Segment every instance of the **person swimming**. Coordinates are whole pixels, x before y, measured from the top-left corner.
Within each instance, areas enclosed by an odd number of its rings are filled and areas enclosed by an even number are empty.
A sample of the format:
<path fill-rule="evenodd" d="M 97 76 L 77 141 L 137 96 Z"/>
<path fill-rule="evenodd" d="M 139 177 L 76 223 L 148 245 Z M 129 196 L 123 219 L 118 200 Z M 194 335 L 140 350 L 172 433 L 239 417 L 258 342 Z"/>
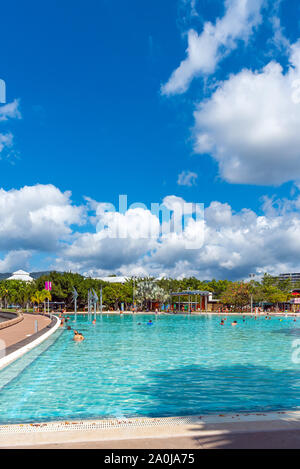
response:
<path fill-rule="evenodd" d="M 231 325 L 233 326 L 237 326 L 238 322 L 237 324 L 237 321 L 234 321 L 234 323 L 233 321 Z"/>
<path fill-rule="evenodd" d="M 84 340 L 84 336 L 80 333 L 79 332 L 74 330 L 74 333 L 73 340 L 77 342 L 80 342 Z"/>
<path fill-rule="evenodd" d="M 152 320 L 149 320 L 148 324 L 147 322 L 147 325 L 152 326 L 153 324 Z"/>

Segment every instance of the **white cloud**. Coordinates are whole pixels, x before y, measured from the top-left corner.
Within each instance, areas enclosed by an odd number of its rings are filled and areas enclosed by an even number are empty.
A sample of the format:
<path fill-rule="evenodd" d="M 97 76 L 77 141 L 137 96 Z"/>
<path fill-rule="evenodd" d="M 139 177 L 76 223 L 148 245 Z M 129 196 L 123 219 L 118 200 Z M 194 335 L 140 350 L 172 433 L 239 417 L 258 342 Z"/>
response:
<path fill-rule="evenodd" d="M 19 109 L 19 100 L 14 100 L 13 102 L 0 106 L 0 122 L 2 121 L 6 121 L 10 118 L 11 119 L 21 119 L 21 113 Z"/>
<path fill-rule="evenodd" d="M 205 237 L 203 247 L 196 250 L 187 249 L 183 237 L 176 229 L 176 220 L 173 219 L 174 231 L 161 238 L 143 239 L 134 239 L 130 236 L 126 239 L 110 239 L 109 230 L 118 221 L 120 214 L 114 213 L 107 219 L 109 227 L 97 233 L 78 233 L 75 241 L 69 245 L 57 259 L 57 267 L 77 270 L 95 275 L 105 275 L 109 273 L 116 273 L 124 275 L 150 275 L 159 276 L 163 272 L 167 275 L 177 277 L 192 275 L 205 279 L 214 277 L 236 279 L 247 278 L 250 272 L 266 271 L 274 274 L 280 271 L 288 271 L 300 268 L 300 247 L 299 243 L 300 231 L 299 211 L 300 207 L 300 196 L 292 200 L 275 200 L 265 204 L 266 214 L 260 216 L 248 208 L 235 213 L 229 205 L 214 201 L 205 209 Z M 134 233 L 136 219 L 145 220 L 153 217 L 148 210 L 134 209 L 122 215 L 121 224 L 128 224 Z M 185 203 L 183 199 L 173 196 L 167 196 L 163 202 L 171 210 Z M 202 225 L 194 221 L 188 228 L 196 236 L 201 237 Z"/>
<path fill-rule="evenodd" d="M 150 211 L 142 208 L 130 208 L 123 214 L 103 211 L 104 204 L 88 201 L 90 210 L 92 205 L 97 221 L 102 223 L 98 232 L 91 232 L 91 225 L 85 217 L 88 207 L 79 207 L 72 203 L 69 192 L 63 193 L 56 187 L 49 185 L 39 185 L 10 191 L 0 190 L 0 250 L 4 253 L 0 263 L 0 271 L 11 271 L 22 267 L 30 270 L 30 257 L 34 257 L 35 264 L 40 256 L 57 257 L 50 268 L 64 269 L 97 275 L 105 275 L 111 273 L 126 275 L 151 275 L 160 276 L 162 272 L 169 276 L 181 277 L 191 275 L 206 279 L 214 277 L 236 279 L 247 278 L 249 273 L 262 271 L 276 274 L 281 271 L 300 270 L 300 216 L 300 196 L 298 191 L 292 200 L 287 199 L 263 198 L 264 215 L 257 215 L 253 210 L 245 209 L 235 213 L 230 205 L 214 201 L 205 209 L 204 244 L 200 249 L 186 249 L 185 239 L 179 229 L 178 221 L 173 213 L 171 224 L 174 230 L 162 237 L 159 236 L 159 225 L 164 226 Z M 203 224 L 199 221 L 191 221 L 186 227 L 186 232 L 201 240 Z M 171 195 L 164 198 L 163 204 L 172 211 L 186 203 L 182 198 Z M 111 234 L 117 234 L 116 227 L 120 227 L 123 235 L 127 233 L 125 238 L 111 238 Z M 155 236 L 149 237 L 148 226 L 154 228 Z M 78 230 L 76 224 L 87 223 Z M 43 258 L 43 270 L 47 267 Z"/>
<path fill-rule="evenodd" d="M 177 184 L 181 186 L 184 186 L 191 187 L 195 185 L 196 185 L 196 183 L 198 176 L 196 173 L 189 171 L 183 171 L 178 175 L 178 179 Z"/>
<path fill-rule="evenodd" d="M 280 49 L 281 48 L 287 50 L 289 50 L 291 46 L 290 42 L 286 36 L 285 36 L 283 27 L 282 27 L 280 18 L 278 16 L 274 16 L 271 18 L 271 22 L 273 26 L 274 34 L 273 41 L 276 47 Z"/>
<path fill-rule="evenodd" d="M 74 206 L 70 200 L 71 193 L 67 192 L 63 193 L 53 185 L 36 185 L 34 186 L 26 186 L 18 190 L 14 189 L 7 191 L 0 189 L 0 250 L 8 249 L 13 250 L 19 249 L 32 250 L 51 251 L 57 249 L 60 241 L 69 237 L 72 233 L 71 224 L 81 224 L 84 218 L 84 213 L 83 208 Z"/>
<path fill-rule="evenodd" d="M 13 144 L 13 136 L 11 133 L 1 134 L 0 132 L 0 155 L 4 148 L 11 148 Z"/>
<path fill-rule="evenodd" d="M 199 276 L 204 279 L 212 277 L 238 279 L 247 278 L 249 273 L 262 271 L 276 274 L 280 271 L 291 271 L 300 267 L 299 257 L 300 253 L 299 239 L 300 235 L 300 226 L 299 211 L 293 211 L 273 212 L 272 216 L 265 215 L 259 216 L 251 210 L 245 209 L 235 214 L 229 205 L 218 202 L 212 202 L 205 212 L 205 241 L 203 247 L 197 251 L 188 251 L 175 237 L 167 239 L 161 243 L 145 264 L 152 273 L 167 272 L 169 276 L 192 275 Z M 295 208 L 299 201 L 290 203 L 290 208 Z"/>
<path fill-rule="evenodd" d="M 7 254 L 5 256 L 3 259 L 0 259 L 0 272 L 4 273 L 9 272 L 11 272 L 19 269 L 22 268 L 22 269 L 27 268 L 29 260 L 32 254 L 30 251 L 22 250 L 14 250 L 16 251 L 11 251 Z"/>
<path fill-rule="evenodd" d="M 242 40 L 247 41 L 253 30 L 262 20 L 260 13 L 264 0 L 226 0 L 225 4 L 226 12 L 223 18 L 217 20 L 215 25 L 209 22 L 204 23 L 203 32 L 199 35 L 196 31 L 192 29 L 188 31 L 188 40 L 187 57 L 173 73 L 168 82 L 162 86 L 162 93 L 168 95 L 183 93 L 187 90 L 192 80 L 196 77 L 202 75 L 208 75 L 214 72 L 219 62 L 231 51 L 236 48 L 238 40 Z"/>
<path fill-rule="evenodd" d="M 21 119 L 21 113 L 19 109 L 19 100 L 14 100 L 13 102 L 0 106 L 0 124 L 10 119 Z M 4 150 L 8 150 L 11 152 L 13 145 L 13 135 L 10 131 L 5 133 L 0 133 L 0 159 Z"/>
<path fill-rule="evenodd" d="M 283 0 L 275 0 L 272 4 L 273 12 L 270 17 L 270 21 L 273 28 L 273 36 L 272 41 L 277 49 L 282 49 L 288 51 L 290 50 L 291 44 L 287 37 L 285 36 L 285 32 L 282 26 L 280 16 L 280 8 Z"/>
<path fill-rule="evenodd" d="M 79 235 L 73 244 L 66 248 L 64 252 L 64 257 L 74 263 L 81 263 L 84 269 L 94 268 L 111 269 L 118 268 L 124 264 L 128 264 L 138 262 L 140 258 L 144 256 L 152 249 L 156 246 L 156 240 L 159 234 L 159 220 L 149 210 L 145 210 L 141 208 L 130 209 L 124 214 L 117 212 L 106 212 L 102 209 L 106 208 L 107 204 L 99 204 L 95 208 L 98 216 L 97 233 L 86 233 Z"/>
<path fill-rule="evenodd" d="M 250 70 L 244 70 L 223 82 L 210 98 L 199 105 L 195 115 L 195 121 L 196 151 L 200 153 L 210 153 L 218 162 L 221 175 L 227 182 L 269 185 L 282 183 L 300 178 L 300 41 L 291 47 L 290 60 L 290 66 L 286 73 L 277 62 L 271 61 L 261 72 L 254 72 Z"/>

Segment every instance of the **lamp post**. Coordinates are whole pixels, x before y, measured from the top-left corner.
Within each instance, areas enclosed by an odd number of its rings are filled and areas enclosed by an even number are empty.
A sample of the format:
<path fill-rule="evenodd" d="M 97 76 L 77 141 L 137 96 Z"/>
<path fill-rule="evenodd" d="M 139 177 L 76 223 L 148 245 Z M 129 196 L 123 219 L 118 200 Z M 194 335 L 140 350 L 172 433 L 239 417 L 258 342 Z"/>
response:
<path fill-rule="evenodd" d="M 94 320 L 96 320 L 97 314 L 97 305 L 98 297 L 94 289 L 92 289 L 92 300 L 94 308 Z"/>
<path fill-rule="evenodd" d="M 52 288 L 52 282 L 50 281 L 46 281 L 45 284 L 45 290 L 48 290 L 46 291 L 51 292 Z M 50 309 L 49 306 L 49 296 L 48 299 L 48 316 L 50 312 L 49 309 Z M 45 304 L 45 308 L 46 310 L 46 306 Z"/>
<path fill-rule="evenodd" d="M 103 293 L 102 286 L 101 284 L 100 297 L 100 312 L 102 315 L 103 309 Z"/>
<path fill-rule="evenodd" d="M 251 314 L 253 314 L 253 292 L 251 288 Z M 250 281 L 251 283 L 251 280 L 255 280 L 254 279 L 256 275 L 257 274 L 252 273 L 250 275 L 249 273 Z"/>
<path fill-rule="evenodd" d="M 136 278 L 134 277 L 132 277 L 133 283 L 133 309 L 135 312 L 135 286 Z"/>
<path fill-rule="evenodd" d="M 189 294 L 188 296 L 188 314 L 191 314 L 190 303 L 191 299 Z M 191 289 L 189 286 L 187 290 L 190 291 Z"/>
<path fill-rule="evenodd" d="M 76 289 L 75 288 L 74 286 L 72 296 L 74 304 L 75 321 L 77 321 L 77 303 L 78 293 Z"/>

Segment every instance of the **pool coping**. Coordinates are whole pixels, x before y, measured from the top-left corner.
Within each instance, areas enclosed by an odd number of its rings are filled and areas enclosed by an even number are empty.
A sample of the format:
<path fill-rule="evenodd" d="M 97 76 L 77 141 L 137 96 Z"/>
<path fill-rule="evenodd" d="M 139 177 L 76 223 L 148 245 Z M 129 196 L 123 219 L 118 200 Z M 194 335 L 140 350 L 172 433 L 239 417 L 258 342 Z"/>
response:
<path fill-rule="evenodd" d="M 145 315 L 149 315 L 156 316 L 154 315 L 181 316 L 219 316 L 223 317 L 230 316 L 238 316 L 243 318 L 243 316 L 256 317 L 264 317 L 268 316 L 275 317 L 281 317 L 300 318 L 300 312 L 268 312 L 270 313 L 264 312 L 257 313 L 245 312 L 222 312 L 202 311 L 187 313 L 180 312 L 176 313 L 163 311 L 159 311 L 158 313 L 152 312 L 146 312 L 141 311 L 137 312 L 127 311 L 102 311 L 104 312 L 97 311 L 96 316 L 100 317 L 103 315 L 122 315 L 126 316 L 130 315 L 134 316 Z M 63 314 L 64 319 L 67 315 L 73 316 L 75 315 L 75 311 L 69 311 Z M 88 312 L 80 312 L 82 311 L 76 313 L 79 316 L 88 316 L 89 314 Z M 95 312 L 90 312 L 90 317 L 91 316 L 94 316 Z"/>
<path fill-rule="evenodd" d="M 61 322 L 57 316 L 53 316 L 51 321 L 49 325 L 44 328 L 36 333 L 20 341 L 15 344 L 11 345 L 5 349 L 5 356 L 0 359 L 0 371 L 6 367 L 16 360 L 24 355 L 39 345 L 52 335 L 60 326 Z"/>
<path fill-rule="evenodd" d="M 300 411 L 277 411 L 279 412 L 236 413 L 200 416 L 153 418 L 144 417 L 139 418 L 95 420 L 78 420 L 11 425 L 0 425 L 0 447 L 33 446 L 52 444 L 73 444 L 85 442 L 110 442 L 124 440 L 150 439 L 188 437 L 193 438 L 199 435 L 203 436 L 212 435 L 224 435 L 232 433 L 252 433 L 286 431 L 291 430 L 300 432 Z"/>
<path fill-rule="evenodd" d="M 25 319 L 22 313 L 10 313 L 14 315 L 14 317 L 10 319 L 7 319 L 7 321 L 2 321 L 4 322 L 0 323 L 0 330 L 3 330 L 16 324 L 17 324 Z M 0 311 L 0 315 L 4 314 L 8 314 L 11 312 L 4 311 Z"/>

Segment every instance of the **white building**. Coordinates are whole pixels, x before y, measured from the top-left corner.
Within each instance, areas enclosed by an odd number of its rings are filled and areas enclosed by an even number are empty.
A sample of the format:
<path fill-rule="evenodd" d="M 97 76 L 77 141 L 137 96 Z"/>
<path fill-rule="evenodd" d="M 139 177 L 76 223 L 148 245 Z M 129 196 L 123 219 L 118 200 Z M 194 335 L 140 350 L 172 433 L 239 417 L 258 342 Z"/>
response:
<path fill-rule="evenodd" d="M 95 280 L 100 280 L 104 282 L 113 283 L 119 283 L 124 284 L 128 278 L 129 277 L 125 277 L 121 276 L 119 277 L 94 277 Z"/>
<path fill-rule="evenodd" d="M 10 277 L 6 280 L 18 280 L 20 281 L 31 282 L 35 280 L 29 275 L 29 273 L 22 270 L 17 270 L 19 271 L 14 272 L 11 277 Z"/>

